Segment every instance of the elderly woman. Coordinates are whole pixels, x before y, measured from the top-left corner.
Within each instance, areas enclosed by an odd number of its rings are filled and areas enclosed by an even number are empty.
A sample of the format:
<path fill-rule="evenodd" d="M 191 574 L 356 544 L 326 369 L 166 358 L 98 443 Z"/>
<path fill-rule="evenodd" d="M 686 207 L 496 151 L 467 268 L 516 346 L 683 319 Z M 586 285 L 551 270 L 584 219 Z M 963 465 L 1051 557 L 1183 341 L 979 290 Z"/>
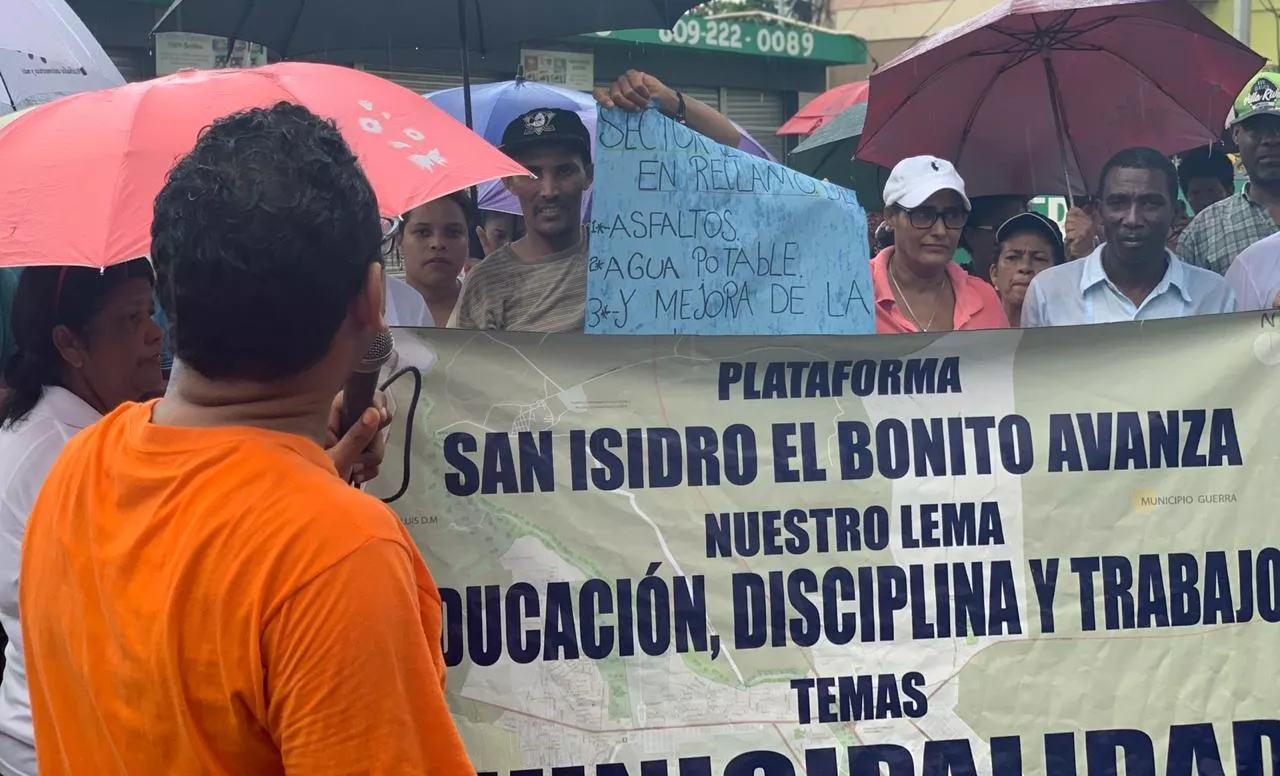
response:
<path fill-rule="evenodd" d="M 14 298 L 11 317 L 16 351 L 4 370 L 5 389 L 0 398 L 0 621 L 9 640 L 0 692 L 0 773 L 36 774 L 36 762 L 18 606 L 18 582 L 22 542 L 29 512 L 54 461 L 71 437 L 123 403 L 150 397 L 164 388 L 161 366 L 163 333 L 154 319 L 154 275 L 145 257 L 103 270 L 81 267 L 35 267 L 23 271 Z"/>
<path fill-rule="evenodd" d="M 1066 262 L 1063 236 L 1057 224 L 1039 213 L 1025 212 L 1005 221 L 996 232 L 997 246 L 995 263 L 990 267 L 990 276 L 1011 327 L 1020 326 L 1023 303 L 1032 279 L 1046 268 Z"/>
<path fill-rule="evenodd" d="M 885 220 L 893 230 L 894 244 L 879 253 L 871 262 L 877 333 L 907 333 L 996 328 L 1008 328 L 1008 320 L 994 289 L 986 280 L 972 276 L 952 260 L 971 209 L 962 178 L 948 161 L 928 156 L 906 158 L 895 166 L 884 188 Z"/>

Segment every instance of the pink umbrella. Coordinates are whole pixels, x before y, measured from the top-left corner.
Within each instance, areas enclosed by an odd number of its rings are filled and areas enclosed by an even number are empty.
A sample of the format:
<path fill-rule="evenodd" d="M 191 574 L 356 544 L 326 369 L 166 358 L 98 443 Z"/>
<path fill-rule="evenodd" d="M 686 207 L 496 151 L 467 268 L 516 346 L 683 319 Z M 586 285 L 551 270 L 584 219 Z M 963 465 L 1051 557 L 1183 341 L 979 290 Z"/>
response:
<path fill-rule="evenodd" d="M 257 68 L 189 71 L 110 89 L 76 94 L 33 108 L 0 129 L 0 266 L 75 265 L 102 267 L 149 254 L 153 202 L 175 162 L 191 150 L 203 128 L 228 113 L 284 101 L 299 103 L 334 121 L 360 160 L 384 215 L 395 216 L 422 203 L 485 181 L 528 172 L 447 114 L 409 90 L 371 74 L 339 66 L 300 62 L 289 62 Z M 74 229 L 68 226 L 68 208 L 75 208 Z"/>
<path fill-rule="evenodd" d="M 810 101 L 774 133 L 779 136 L 792 135 L 809 135 L 841 113 L 856 104 L 867 101 L 869 85 L 868 81 L 862 80 L 837 86 L 822 93 Z"/>
<path fill-rule="evenodd" d="M 1095 186 L 1103 164 L 1113 153 L 1129 146 L 1149 146 L 1169 154 L 1215 140 L 1241 87 L 1264 63 L 1263 58 L 1231 37 L 1184 0 L 1007 0 L 989 11 L 921 41 L 872 76 L 866 125 L 856 158 L 890 167 L 906 157 L 927 153 L 952 160 L 964 177 L 970 194 L 1082 194 Z"/>

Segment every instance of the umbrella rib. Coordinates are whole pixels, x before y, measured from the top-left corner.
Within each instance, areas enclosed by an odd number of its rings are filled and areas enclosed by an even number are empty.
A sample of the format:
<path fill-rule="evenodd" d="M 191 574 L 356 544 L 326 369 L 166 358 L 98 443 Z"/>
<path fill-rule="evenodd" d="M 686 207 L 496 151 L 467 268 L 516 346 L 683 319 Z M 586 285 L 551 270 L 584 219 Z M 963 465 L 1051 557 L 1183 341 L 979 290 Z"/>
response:
<path fill-rule="evenodd" d="M 237 42 L 241 40 L 240 36 L 243 28 L 256 5 L 256 0 L 249 0 L 245 5 L 237 20 L 232 32 L 227 38 L 227 57 L 224 67 L 230 67 L 232 62 L 234 49 Z"/>
<path fill-rule="evenodd" d="M 1026 47 L 1024 41 L 1020 41 L 1012 32 L 993 26 L 993 30 L 1014 40 L 1008 48 L 995 50 L 987 49 L 972 52 L 951 61 L 931 74 L 907 95 L 903 101 L 903 105 L 912 99 L 936 78 L 968 59 L 983 56 L 1003 56 L 1016 55 L 1021 56 L 1019 60 L 1002 67 L 1000 73 L 1025 61 L 1024 55 L 1037 53 Z M 1068 14 L 1062 23 L 1069 19 L 1073 11 Z M 1109 21 L 1119 17 L 1108 17 Z M 1097 50 L 1104 50 L 1099 47 Z"/>
<path fill-rule="evenodd" d="M 301 17 L 305 9 L 306 4 L 306 0 L 298 0 L 298 8 L 289 29 L 289 33 L 286 45 L 291 46 L 299 26 Z M 230 51 L 227 56 L 230 57 Z"/>
<path fill-rule="evenodd" d="M 12 94 L 9 89 L 1 71 L 0 74 L 0 90 L 2 90 L 10 107 L 16 110 L 17 106 Z"/>
<path fill-rule="evenodd" d="M 1115 21 L 1120 17 L 1107 17 L 1084 26 L 1064 31 L 1063 27 L 1069 20 L 1069 16 L 1055 27 L 1038 28 L 1032 33 L 1017 32 L 993 26 L 992 30 L 1015 41 L 1015 45 L 1004 49 L 990 50 L 980 50 L 972 53 L 979 55 L 991 53 L 1010 53 L 1017 50 L 1019 44 L 1038 53 L 1043 50 L 1076 50 L 1080 51 L 1101 50 L 1096 44 L 1077 44 L 1072 41 Z M 1046 33 L 1049 33 L 1046 44 Z"/>
<path fill-rule="evenodd" d="M 951 69 L 958 66 L 965 61 L 968 57 L 961 57 L 950 61 L 929 75 L 907 94 L 891 112 L 882 124 L 881 128 L 885 125 L 905 106 L 917 95 L 935 80 L 941 77 Z M 858 146 L 859 150 L 869 145 L 879 135 L 880 127 L 874 132 L 869 134 L 864 132 Z"/>
<path fill-rule="evenodd" d="M 1157 90 L 1166 96 L 1176 105 L 1194 118 L 1194 112 L 1185 105 L 1153 78 L 1148 76 L 1136 65 L 1127 58 L 1113 50 L 1106 48 L 1101 48 L 1102 51 L 1114 57 L 1123 63 Z M 1213 127 L 1201 124 L 1212 134 L 1217 134 Z"/>
<path fill-rule="evenodd" d="M 1043 50 L 1077 52 L 1087 52 L 1106 51 L 1103 47 L 1092 44 L 1073 44 L 1045 48 L 1030 46 L 1012 46 L 1008 48 L 999 50 L 989 49 L 975 51 L 965 55 L 965 58 L 974 58 L 996 56 L 1022 55 L 1033 56 L 1040 54 Z"/>
<path fill-rule="evenodd" d="M 476 14 L 478 43 L 479 50 L 478 51 L 482 58 L 487 56 L 484 31 L 484 21 L 480 5 L 479 0 L 473 0 L 472 4 Z M 464 46 L 466 45 L 464 40 Z"/>
<path fill-rule="evenodd" d="M 974 103 L 966 119 L 964 127 L 956 145 L 955 164 L 959 165 L 961 155 L 976 120 L 976 115 L 983 105 L 987 97 L 995 87 L 1000 78 L 1010 68 L 1001 68 L 988 82 Z"/>
<path fill-rule="evenodd" d="M 1073 160 L 1080 175 L 1082 190 L 1087 193 L 1091 182 L 1084 180 L 1084 167 L 1070 130 L 1059 82 L 1050 57 L 1044 57 L 1046 80 L 1055 121 L 1055 128 L 1061 131 L 1060 143 L 1065 143 L 1066 148 L 1061 151 L 1065 157 L 1068 153 Z M 1069 206 L 1074 207 L 1070 184 L 1070 173 L 1064 157 L 1063 177 Z"/>
<path fill-rule="evenodd" d="M 1008 70 L 1021 64 L 1035 53 L 1014 48 L 1002 53 L 1006 55 L 1019 55 L 1019 60 L 1002 65 L 984 90 L 979 100 L 975 101 L 975 105 L 962 136 L 967 136 L 979 106 L 1001 75 Z M 932 73 L 912 89 L 890 116 L 890 119 L 900 109 L 912 100 L 935 80 L 943 76 L 951 69 L 960 65 L 975 54 L 969 54 L 950 61 Z M 862 145 L 873 139 L 875 135 L 867 136 L 864 133 Z"/>

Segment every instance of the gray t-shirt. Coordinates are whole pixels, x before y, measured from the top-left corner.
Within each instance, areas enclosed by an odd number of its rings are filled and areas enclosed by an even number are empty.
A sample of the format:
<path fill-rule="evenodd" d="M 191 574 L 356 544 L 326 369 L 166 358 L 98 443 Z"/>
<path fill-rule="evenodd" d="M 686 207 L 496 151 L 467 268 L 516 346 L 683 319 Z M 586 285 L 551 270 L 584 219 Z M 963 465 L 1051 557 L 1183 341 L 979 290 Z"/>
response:
<path fill-rule="evenodd" d="M 448 324 L 454 328 L 538 332 L 542 333 L 583 332 L 585 317 L 589 243 L 585 231 L 577 246 L 536 261 L 524 261 L 507 245 L 481 261 L 466 277 L 456 310 Z"/>

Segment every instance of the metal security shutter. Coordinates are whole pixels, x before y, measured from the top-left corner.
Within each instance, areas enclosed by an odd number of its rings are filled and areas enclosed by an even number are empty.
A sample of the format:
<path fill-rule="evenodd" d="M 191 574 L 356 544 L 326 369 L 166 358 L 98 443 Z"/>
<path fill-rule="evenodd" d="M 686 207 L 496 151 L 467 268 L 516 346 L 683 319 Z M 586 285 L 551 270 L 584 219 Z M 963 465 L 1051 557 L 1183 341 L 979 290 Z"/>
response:
<path fill-rule="evenodd" d="M 719 111 L 723 111 L 723 107 L 720 103 L 720 89 L 712 87 L 682 86 L 676 85 L 675 88 L 687 96 L 692 97 Z"/>
<path fill-rule="evenodd" d="M 148 50 L 139 48 L 109 48 L 105 50 L 108 56 L 127 82 L 145 81 L 154 75 L 154 57 Z"/>
<path fill-rule="evenodd" d="M 410 69 L 401 69 L 389 70 L 360 67 L 366 72 L 384 78 L 407 88 L 419 94 L 427 94 L 438 91 L 462 86 L 461 75 L 456 72 Z M 493 82 L 495 79 L 489 76 L 472 73 L 471 82 L 474 85 Z"/>
<path fill-rule="evenodd" d="M 726 105 L 721 108 L 722 112 L 739 125 L 778 160 L 785 159 L 785 141 L 774 134 L 786 119 L 782 92 L 762 91 L 730 88 L 725 90 Z"/>
<path fill-rule="evenodd" d="M 720 89 L 713 87 L 686 86 L 671 84 L 670 86 L 687 96 L 698 100 L 717 110 L 722 110 L 720 103 Z M 596 81 L 596 86 L 607 88 L 613 86 L 614 80 Z"/>

